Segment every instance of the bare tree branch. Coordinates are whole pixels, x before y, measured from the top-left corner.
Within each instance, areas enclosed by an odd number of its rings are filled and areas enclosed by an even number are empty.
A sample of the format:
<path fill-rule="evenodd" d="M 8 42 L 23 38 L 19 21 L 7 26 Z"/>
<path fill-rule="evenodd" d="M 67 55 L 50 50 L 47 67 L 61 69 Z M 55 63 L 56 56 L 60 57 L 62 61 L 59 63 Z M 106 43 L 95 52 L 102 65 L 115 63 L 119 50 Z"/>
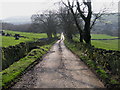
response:
<path fill-rule="evenodd" d="M 71 8 L 70 1 L 68 0 L 68 5 L 70 9 L 72 14 L 73 14 L 73 17 L 75 21 L 77 27 L 80 33 L 82 33 L 82 30 L 80 26 L 79 25 L 78 21 L 77 20 L 77 15 L 76 17 L 77 13 L 76 15 L 77 11 L 76 9 L 76 13 L 74 13 L 73 8 L 72 6 Z"/>
<path fill-rule="evenodd" d="M 64 1 L 62 0 L 60 1 L 67 7 L 68 7 L 66 3 L 62 2 Z"/>
<path fill-rule="evenodd" d="M 85 22 L 86 20 L 86 18 L 82 11 L 81 11 L 79 2 L 77 0 L 76 4 L 77 2 L 77 9 L 80 15 Z"/>
<path fill-rule="evenodd" d="M 104 15 L 106 11 L 106 7 L 102 12 L 100 11 L 99 13 L 95 14 L 93 14 L 95 17 L 90 27 L 91 30 L 95 24 L 95 23 L 97 20 L 98 19 L 103 15 Z"/>

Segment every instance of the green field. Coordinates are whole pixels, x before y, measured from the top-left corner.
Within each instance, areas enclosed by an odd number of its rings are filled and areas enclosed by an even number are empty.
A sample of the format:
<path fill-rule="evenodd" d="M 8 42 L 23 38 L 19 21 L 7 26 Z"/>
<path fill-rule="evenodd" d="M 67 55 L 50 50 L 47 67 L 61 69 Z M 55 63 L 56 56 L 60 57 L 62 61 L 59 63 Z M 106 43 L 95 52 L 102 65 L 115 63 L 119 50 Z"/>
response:
<path fill-rule="evenodd" d="M 115 37 L 104 34 L 91 34 L 91 39 L 108 39 L 117 38 L 119 37 Z"/>
<path fill-rule="evenodd" d="M 18 34 L 20 34 L 20 36 L 24 36 L 28 38 L 20 38 L 19 40 L 15 40 L 15 38 L 14 37 L 6 36 L 0 36 L 0 47 L 4 47 L 13 46 L 22 42 L 31 41 L 32 41 L 36 40 L 40 38 L 45 38 L 48 36 L 44 33 L 40 34 L 42 33 L 34 33 L 22 32 L 12 31 L 8 30 L 4 30 L 5 33 L 8 33 L 13 35 Z"/>
<path fill-rule="evenodd" d="M 93 40 L 91 41 L 92 45 L 93 45 L 97 48 L 100 48 L 108 50 L 120 50 L 118 44 L 119 41 L 120 43 L 120 40 Z M 92 37 L 90 38 L 95 39 L 108 39 L 117 38 L 119 37 L 115 37 L 103 34 L 93 34 L 91 35 Z M 79 40 L 76 36 L 74 39 L 75 41 L 79 41 Z"/>
<path fill-rule="evenodd" d="M 6 33 L 9 33 L 13 35 L 16 34 L 20 34 L 22 36 L 28 37 L 29 39 L 33 39 L 46 38 L 48 36 L 44 33 L 40 34 L 42 33 L 33 33 L 25 32 L 21 32 L 15 31 L 5 30 Z"/>
<path fill-rule="evenodd" d="M 102 48 L 108 50 L 120 50 L 118 44 L 119 41 L 120 43 L 120 40 L 92 40 L 92 45 L 93 45 L 97 48 Z"/>

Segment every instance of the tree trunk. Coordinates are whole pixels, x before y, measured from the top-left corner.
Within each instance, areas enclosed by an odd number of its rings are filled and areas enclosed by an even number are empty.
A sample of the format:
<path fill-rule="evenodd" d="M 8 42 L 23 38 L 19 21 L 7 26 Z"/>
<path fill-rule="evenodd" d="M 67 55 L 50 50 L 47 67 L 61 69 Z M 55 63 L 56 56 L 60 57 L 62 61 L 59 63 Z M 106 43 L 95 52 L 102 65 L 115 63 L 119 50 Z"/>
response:
<path fill-rule="evenodd" d="M 52 33 L 47 33 L 48 38 L 51 39 L 52 37 Z"/>
<path fill-rule="evenodd" d="M 68 39 L 71 40 L 73 39 L 72 34 L 68 32 L 67 31 L 67 35 L 66 33 Z"/>
<path fill-rule="evenodd" d="M 90 29 L 90 22 L 88 21 L 85 22 L 84 33 L 84 39 L 87 44 L 91 44 L 91 40 Z"/>
<path fill-rule="evenodd" d="M 68 32 L 69 29 L 65 29 L 65 34 L 67 38 L 67 39 L 71 41 L 73 37 L 72 38 L 72 34 L 69 30 Z"/>
<path fill-rule="evenodd" d="M 54 38 L 58 37 L 57 36 L 56 32 L 53 32 Z"/>
<path fill-rule="evenodd" d="M 84 35 L 84 39 L 87 44 L 91 44 L 91 36 L 89 31 L 86 31 Z"/>
<path fill-rule="evenodd" d="M 80 42 L 83 42 L 83 35 L 80 31 L 79 36 L 80 34 Z"/>
<path fill-rule="evenodd" d="M 88 9 L 88 13 L 87 18 L 84 14 L 83 11 L 81 11 L 80 5 L 78 0 L 76 4 L 77 4 L 77 9 L 80 15 L 84 21 L 85 23 L 83 35 L 84 40 L 87 44 L 91 44 L 91 40 L 90 29 L 91 17 L 92 13 L 91 0 L 90 1 L 90 2 L 87 0 L 85 3 L 85 0 L 84 0 L 83 4 L 84 2 L 84 5 L 86 5 Z"/>

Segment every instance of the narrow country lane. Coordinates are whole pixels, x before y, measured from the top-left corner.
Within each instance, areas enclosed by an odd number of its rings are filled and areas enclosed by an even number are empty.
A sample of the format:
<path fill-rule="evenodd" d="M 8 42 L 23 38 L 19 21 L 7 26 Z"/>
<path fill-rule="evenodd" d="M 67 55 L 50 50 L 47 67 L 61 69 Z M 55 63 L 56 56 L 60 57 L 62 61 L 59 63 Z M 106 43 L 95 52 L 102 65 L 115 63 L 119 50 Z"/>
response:
<path fill-rule="evenodd" d="M 24 75 L 22 77 L 20 81 L 15 84 L 16 85 L 11 88 L 100 88 L 104 87 L 103 83 L 96 77 L 94 73 L 92 73 L 90 69 L 77 57 L 69 50 L 66 47 L 63 42 L 64 41 L 64 37 L 62 33 L 61 38 L 61 40 L 58 40 L 52 47 L 49 52 L 43 59 L 44 60 L 39 63 L 33 68 Z"/>

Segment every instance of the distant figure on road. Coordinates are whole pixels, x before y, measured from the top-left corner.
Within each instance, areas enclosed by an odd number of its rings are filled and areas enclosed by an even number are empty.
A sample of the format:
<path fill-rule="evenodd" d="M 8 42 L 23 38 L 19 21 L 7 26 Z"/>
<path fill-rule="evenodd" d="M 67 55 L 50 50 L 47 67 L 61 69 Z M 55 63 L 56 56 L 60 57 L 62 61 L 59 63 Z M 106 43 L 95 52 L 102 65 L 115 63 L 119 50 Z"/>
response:
<path fill-rule="evenodd" d="M 64 40 L 64 36 L 62 31 L 61 36 L 61 40 Z"/>

